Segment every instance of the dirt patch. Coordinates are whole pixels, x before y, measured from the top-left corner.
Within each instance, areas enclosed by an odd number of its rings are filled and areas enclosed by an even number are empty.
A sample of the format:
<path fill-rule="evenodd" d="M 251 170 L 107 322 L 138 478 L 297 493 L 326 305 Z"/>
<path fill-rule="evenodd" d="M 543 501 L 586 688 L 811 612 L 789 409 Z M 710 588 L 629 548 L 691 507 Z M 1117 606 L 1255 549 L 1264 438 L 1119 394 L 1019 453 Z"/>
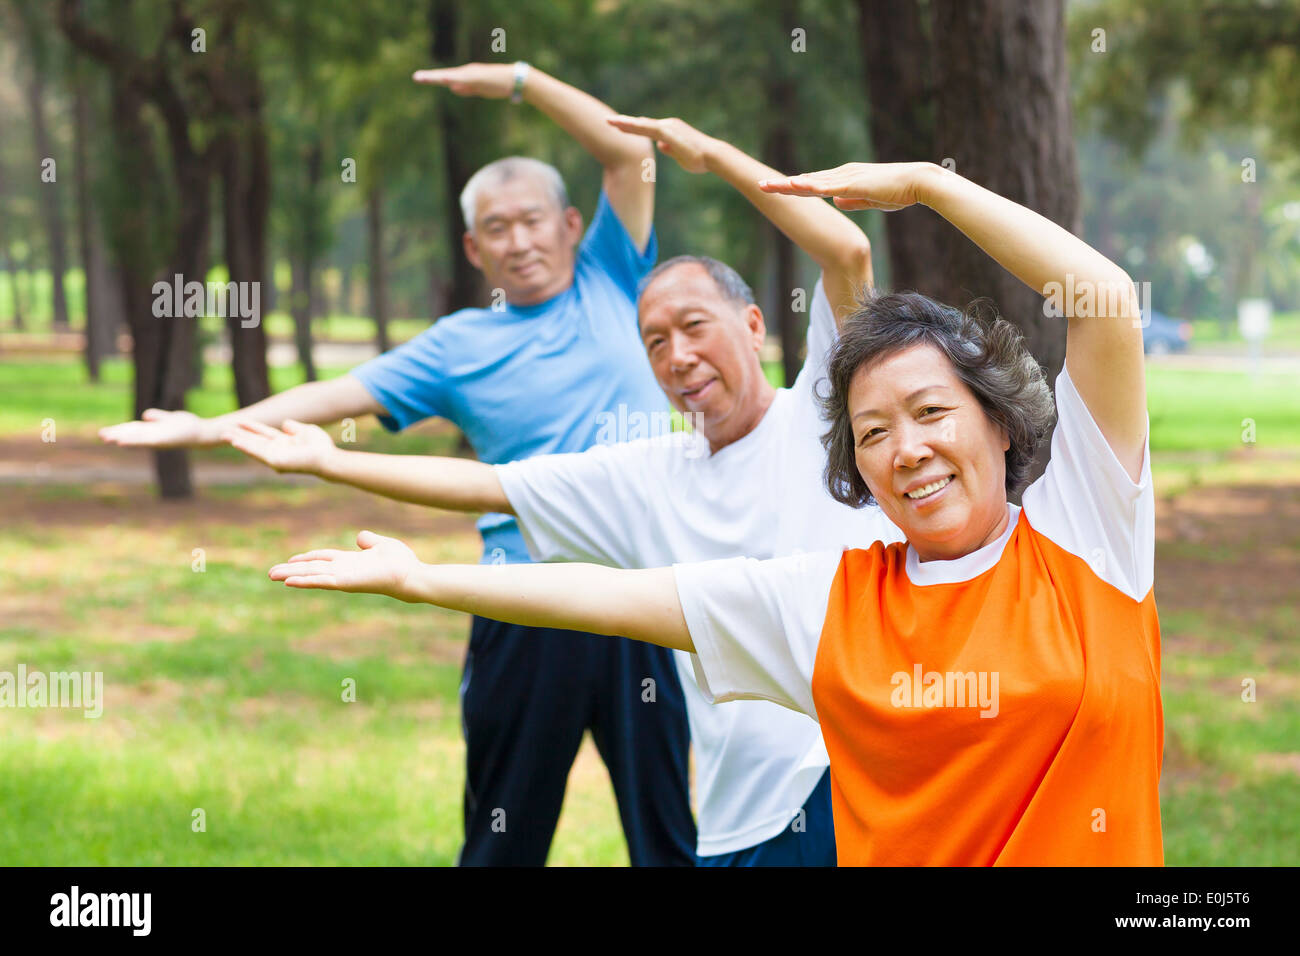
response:
<path fill-rule="evenodd" d="M 410 639 L 397 639 L 392 634 L 390 625 L 386 622 L 363 619 L 338 623 L 321 628 L 309 635 L 293 639 L 288 646 L 298 652 L 323 656 L 336 661 L 347 661 L 379 655 L 393 663 L 421 666 L 430 662 L 462 666 L 468 644 L 468 636 L 463 642 L 437 639 L 421 640 L 416 644 Z"/>
<path fill-rule="evenodd" d="M 61 609 L 52 605 L 48 597 L 30 594 L 0 593 L 0 620 L 8 627 L 19 629 L 29 629 L 42 633 L 46 633 L 59 629 L 65 622 L 65 617 Z"/>
<path fill-rule="evenodd" d="M 109 482 L 91 484 L 76 497 L 52 497 L 39 487 L 11 487 L 4 489 L 5 506 L 14 524 L 29 523 L 47 531 L 64 528 L 100 529 L 124 526 L 141 530 L 174 529 L 180 522 L 202 534 L 203 530 L 236 524 L 249 528 L 270 528 L 301 539 L 335 526 L 403 536 L 473 534 L 475 517 L 390 500 L 309 478 L 294 483 L 296 495 L 285 495 L 282 487 L 250 488 L 237 497 L 198 490 L 195 498 L 183 501 L 162 501 L 151 490 Z"/>
<path fill-rule="evenodd" d="M 1288 773 L 1293 775 L 1300 776 L 1300 753 L 1292 752 L 1285 753 L 1270 753 L 1258 754 L 1255 759 L 1256 768 L 1266 773 Z"/>
<path fill-rule="evenodd" d="M 1294 642 L 1294 621 L 1287 622 L 1286 610 L 1300 608 L 1300 487 L 1289 485 L 1246 485 L 1242 486 L 1197 488 L 1157 502 L 1156 596 L 1162 617 L 1183 611 L 1203 613 L 1211 622 L 1257 636 L 1261 641 Z"/>

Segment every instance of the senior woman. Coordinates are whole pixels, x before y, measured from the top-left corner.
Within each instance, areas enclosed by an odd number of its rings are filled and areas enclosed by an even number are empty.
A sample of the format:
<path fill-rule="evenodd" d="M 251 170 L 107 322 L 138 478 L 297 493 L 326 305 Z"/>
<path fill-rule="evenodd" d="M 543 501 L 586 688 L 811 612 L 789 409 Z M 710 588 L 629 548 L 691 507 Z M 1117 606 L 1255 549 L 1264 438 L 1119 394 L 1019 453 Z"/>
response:
<path fill-rule="evenodd" d="M 1010 324 L 969 316 L 913 292 L 872 297 L 845 323 L 824 384 L 828 490 L 854 506 L 875 502 L 906 535 L 906 543 L 758 561 L 744 557 L 640 572 L 583 565 L 429 567 L 399 541 L 361 532 L 361 552 L 317 551 L 271 569 L 271 577 L 294 587 L 376 592 L 522 623 L 625 635 L 695 653 L 701 686 L 713 700 L 770 699 L 818 718 L 830 754 L 836 839 L 841 864 L 1153 865 L 1163 863 L 1158 794 L 1163 732 L 1159 684 L 1159 631 L 1153 595 L 1154 525 L 1139 304 L 1131 280 L 1120 268 L 1051 221 L 933 164 L 859 164 L 761 184 L 768 191 L 832 197 L 842 209 L 898 209 L 919 202 L 932 207 L 1022 281 L 1047 295 L 1068 321 L 1066 364 L 1056 383 L 1056 424 L 1047 471 L 1013 504 L 1054 408 L 1041 371 Z"/>

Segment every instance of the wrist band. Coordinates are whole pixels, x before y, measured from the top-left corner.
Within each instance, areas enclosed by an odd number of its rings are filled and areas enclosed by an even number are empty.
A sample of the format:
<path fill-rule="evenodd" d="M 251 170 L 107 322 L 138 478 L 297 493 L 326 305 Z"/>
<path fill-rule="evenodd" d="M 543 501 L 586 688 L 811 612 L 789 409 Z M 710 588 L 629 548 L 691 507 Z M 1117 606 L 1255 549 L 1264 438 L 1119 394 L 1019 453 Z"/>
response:
<path fill-rule="evenodd" d="M 514 63 L 514 83 L 512 92 L 510 98 L 512 102 L 517 104 L 521 102 L 524 83 L 527 76 L 530 70 L 530 65 L 526 62 L 521 60 Z"/>

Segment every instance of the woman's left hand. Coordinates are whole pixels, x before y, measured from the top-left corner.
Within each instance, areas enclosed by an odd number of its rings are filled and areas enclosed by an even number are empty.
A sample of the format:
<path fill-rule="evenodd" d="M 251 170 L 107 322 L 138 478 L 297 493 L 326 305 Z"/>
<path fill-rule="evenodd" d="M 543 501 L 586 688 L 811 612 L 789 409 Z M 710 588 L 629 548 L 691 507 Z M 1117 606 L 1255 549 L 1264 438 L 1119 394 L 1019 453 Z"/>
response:
<path fill-rule="evenodd" d="M 329 589 L 357 593 L 381 594 L 410 602 L 419 600 L 407 583 L 409 576 L 422 565 L 412 549 L 400 540 L 363 531 L 357 535 L 358 552 L 324 549 L 296 555 L 270 569 L 269 577 L 290 587 L 313 589 Z"/>

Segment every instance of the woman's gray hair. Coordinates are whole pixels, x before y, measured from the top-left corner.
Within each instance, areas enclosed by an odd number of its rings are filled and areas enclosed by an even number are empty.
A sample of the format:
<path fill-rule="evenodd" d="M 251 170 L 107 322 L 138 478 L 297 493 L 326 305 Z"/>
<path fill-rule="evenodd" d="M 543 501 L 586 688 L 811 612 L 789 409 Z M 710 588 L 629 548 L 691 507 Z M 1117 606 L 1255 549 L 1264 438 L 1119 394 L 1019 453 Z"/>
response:
<path fill-rule="evenodd" d="M 493 161 L 482 167 L 470 177 L 460 195 L 460 205 L 466 229 L 473 231 L 477 200 L 482 190 L 495 188 L 508 181 L 518 177 L 531 175 L 540 179 L 559 209 L 564 211 L 570 204 L 565 184 L 559 171 L 552 165 L 530 157 L 512 156 Z"/>
<path fill-rule="evenodd" d="M 965 313 L 915 292 L 885 294 L 868 291 L 855 312 L 847 318 L 828 359 L 829 394 L 817 397 L 830 428 L 821 439 L 828 457 L 824 475 L 826 486 L 833 499 L 855 508 L 876 502 L 857 467 L 848 393 L 856 372 L 900 351 L 922 344 L 932 345 L 947 357 L 959 379 L 972 391 L 992 423 L 1006 430 L 1011 445 L 1005 454 L 1005 484 L 1008 495 L 1020 491 L 1027 479 L 1037 445 L 1048 431 L 1055 416 L 1054 402 L 1042 369 L 1026 347 L 1018 329 L 992 311 L 992 317 L 982 314 L 985 300 L 976 300 Z"/>

